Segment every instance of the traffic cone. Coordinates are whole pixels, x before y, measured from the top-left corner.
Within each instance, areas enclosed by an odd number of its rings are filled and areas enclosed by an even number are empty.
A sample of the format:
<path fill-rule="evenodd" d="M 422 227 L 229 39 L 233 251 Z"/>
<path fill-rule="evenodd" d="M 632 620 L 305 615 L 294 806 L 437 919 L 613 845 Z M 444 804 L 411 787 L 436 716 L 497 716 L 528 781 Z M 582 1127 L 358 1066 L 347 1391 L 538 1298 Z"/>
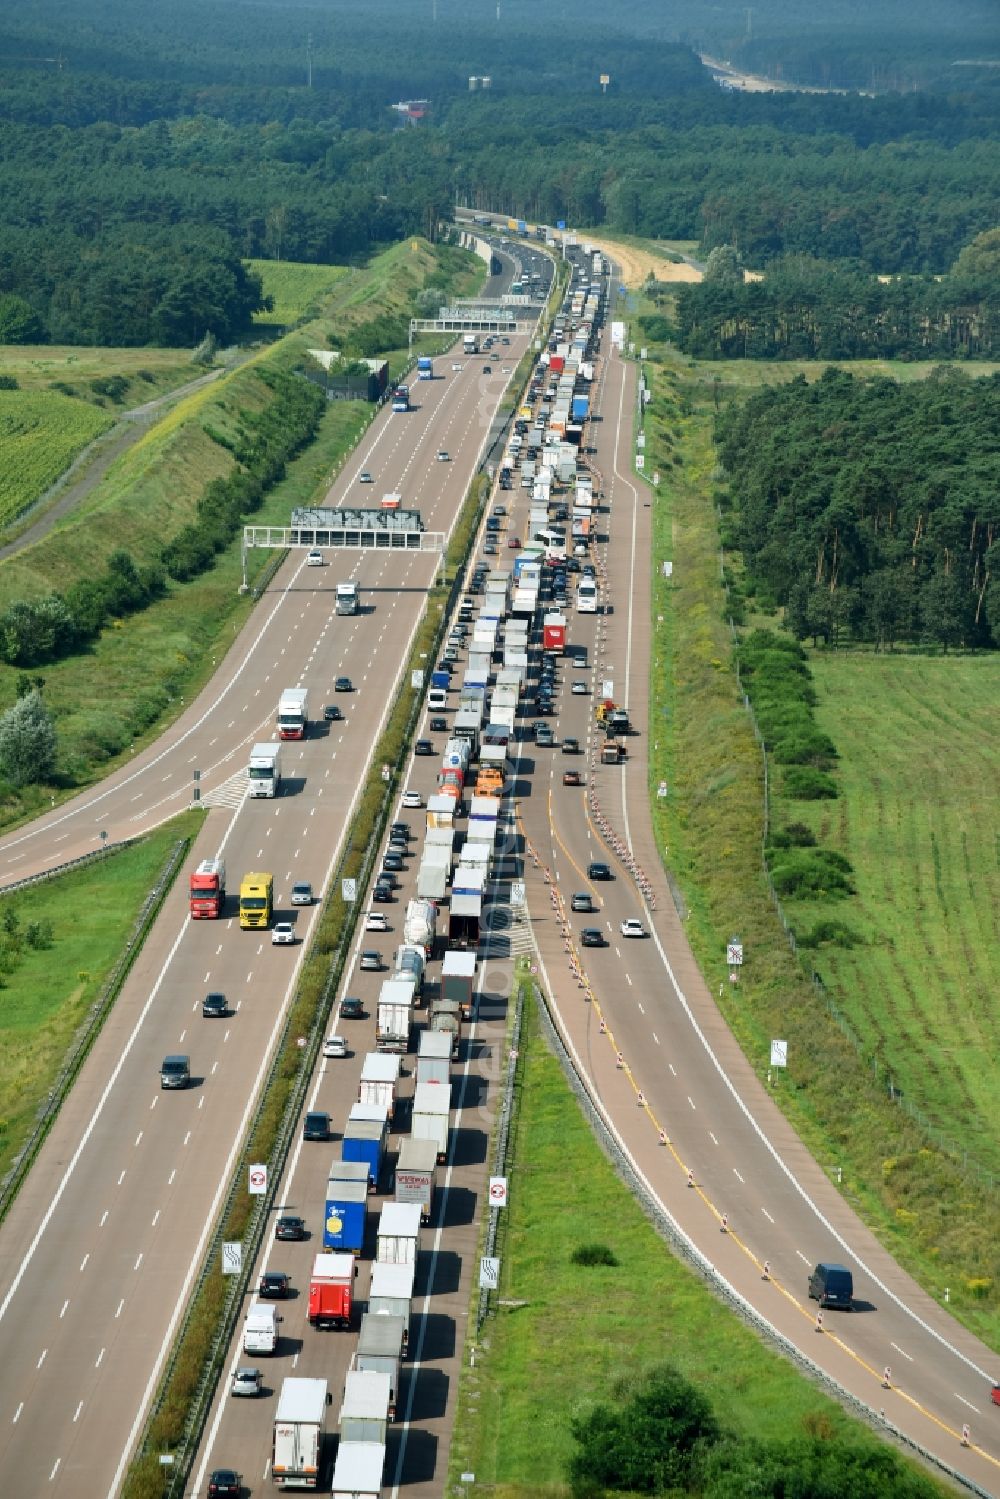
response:
<path fill-rule="evenodd" d="M 765 1260 L 762 1269 L 762 1280 L 767 1281 L 770 1279 L 770 1269 L 769 1262 Z"/>
<path fill-rule="evenodd" d="M 624 1068 L 624 1057 L 620 1050 L 617 1054 L 616 1063 L 618 1069 L 620 1070 Z"/>
<path fill-rule="evenodd" d="M 689 1169 L 687 1175 L 687 1185 L 690 1189 L 695 1187 L 695 1179 L 693 1171 Z"/>
<path fill-rule="evenodd" d="M 645 1100 L 643 1092 L 640 1090 L 637 1096 L 637 1103 L 640 1108 L 645 1108 Z"/>
<path fill-rule="evenodd" d="M 823 1332 L 823 1316 L 822 1311 L 818 1311 L 816 1315 L 816 1321 L 815 1326 L 817 1332 Z"/>
<path fill-rule="evenodd" d="M 667 1137 L 665 1131 L 661 1129 L 659 1132 L 659 1142 L 661 1146 L 666 1146 L 668 1142 Z"/>
<path fill-rule="evenodd" d="M 721 1218 L 720 1230 L 723 1234 L 728 1233 L 728 1214 L 723 1214 Z"/>
<path fill-rule="evenodd" d="M 882 1387 L 885 1389 L 891 1389 L 891 1371 L 890 1366 L 885 1366 L 882 1381 Z"/>

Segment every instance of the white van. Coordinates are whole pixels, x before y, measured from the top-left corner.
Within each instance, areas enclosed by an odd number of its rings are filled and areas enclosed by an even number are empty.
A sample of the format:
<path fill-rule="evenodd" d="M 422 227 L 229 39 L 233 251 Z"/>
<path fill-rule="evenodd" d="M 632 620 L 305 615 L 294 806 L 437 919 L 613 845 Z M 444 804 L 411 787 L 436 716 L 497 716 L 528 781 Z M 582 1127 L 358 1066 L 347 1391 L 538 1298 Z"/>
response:
<path fill-rule="evenodd" d="M 272 1305 L 255 1301 L 250 1306 L 244 1326 L 243 1345 L 244 1352 L 250 1354 L 272 1354 L 276 1352 L 278 1341 L 278 1325 L 280 1321 L 276 1308 Z"/>
<path fill-rule="evenodd" d="M 445 710 L 447 706 L 447 693 L 445 689 L 433 688 L 428 691 L 427 704 L 428 708 L 431 712 Z"/>

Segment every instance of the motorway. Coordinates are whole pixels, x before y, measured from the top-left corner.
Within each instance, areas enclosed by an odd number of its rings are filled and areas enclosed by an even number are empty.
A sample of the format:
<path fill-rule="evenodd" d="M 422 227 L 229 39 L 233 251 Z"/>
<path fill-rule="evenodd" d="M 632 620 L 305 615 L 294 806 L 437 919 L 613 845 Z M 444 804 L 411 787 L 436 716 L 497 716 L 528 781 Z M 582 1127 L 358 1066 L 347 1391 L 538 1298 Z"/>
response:
<path fill-rule="evenodd" d="M 564 663 L 555 742 L 570 734 L 587 747 L 587 758 L 539 749 L 531 796 L 521 806 L 522 824 L 538 862 L 528 861 L 530 911 L 542 967 L 563 1034 L 580 1071 L 654 1194 L 722 1277 L 810 1361 L 895 1427 L 990 1493 L 1000 1492 L 1000 1431 L 989 1394 L 1000 1360 L 899 1269 L 809 1155 L 736 1045 L 697 969 L 662 870 L 649 815 L 648 741 L 651 491 L 634 480 L 632 466 L 636 368 L 614 356 L 602 364 L 595 461 L 606 498 L 605 599 L 613 613 L 570 616 L 567 640 L 587 669 Z M 593 707 L 605 679 L 628 707 L 637 734 L 629 739 L 629 759 L 621 769 L 591 763 L 597 737 Z M 820 1325 L 805 1290 L 808 1273 L 821 1258 L 853 1266 L 858 1312 L 850 1317 L 827 1310 Z M 586 764 L 593 795 L 562 786 L 562 769 Z M 614 850 L 615 838 L 652 888 L 652 907 Z M 622 940 L 618 926 L 626 917 L 641 917 L 651 934 L 646 940 Z M 585 875 L 590 859 L 608 859 L 616 876 L 611 883 L 592 883 Z M 590 892 L 599 908 L 597 917 L 570 913 L 570 893 Z M 602 924 L 608 941 L 604 949 L 580 948 L 580 928 Z M 569 682 L 586 677 L 588 696 L 572 695 Z M 963 1425 L 970 1425 L 971 1447 L 962 1446 Z M 511 531 L 524 524 L 515 508 Z"/>
<path fill-rule="evenodd" d="M 534 857 L 527 860 L 529 908 L 543 976 L 564 1038 L 595 1099 L 653 1194 L 732 1291 L 758 1310 L 800 1354 L 875 1413 L 989 1494 L 1000 1492 L 1000 1444 L 988 1390 L 999 1360 L 896 1267 L 810 1157 L 735 1044 L 697 970 L 663 875 L 648 813 L 647 720 L 650 500 L 631 475 L 636 369 L 605 351 L 598 370 L 600 423 L 591 428 L 610 544 L 598 548 L 610 613 L 569 617 L 574 662 L 562 665 L 556 736 L 575 735 L 587 749 L 574 759 L 521 743 L 517 809 Z M 224 922 L 188 924 L 181 890 L 174 893 L 0 1237 L 6 1273 L 0 1327 L 7 1355 L 0 1377 L 0 1452 L 28 1494 L 71 1476 L 83 1493 L 112 1492 L 185 1294 L 294 980 L 296 957 Z M 209 688 L 157 745 L 79 802 L 0 842 L 0 868 L 8 879 L 59 851 L 94 846 L 96 828 L 118 838 L 189 804 L 191 766 L 201 767 L 203 789 L 219 803 L 191 860 L 223 849 L 232 872 L 266 862 L 275 872 L 277 906 L 294 877 L 322 885 L 333 866 L 361 770 L 390 696 L 384 653 L 397 669 L 433 569 L 433 558 L 383 555 L 307 571 L 290 558 Z M 450 1176 L 419 1272 L 415 1359 L 391 1446 L 386 1482 L 440 1494 L 454 1376 L 462 1346 L 508 967 L 485 965 L 484 1002 L 458 1068 Z M 503 382 L 483 379 L 478 357 L 423 392 L 423 411 L 377 421 L 330 501 L 361 493 L 352 480 L 362 467 L 423 511 L 428 528 L 449 528 Z M 291 796 L 243 807 L 239 775 L 248 748 L 271 722 L 278 687 L 304 682 L 321 702 L 340 672 L 355 679 L 346 719 L 289 748 L 300 758 Z M 303 1296 L 314 1242 L 270 1251 L 266 1267 L 290 1270 L 299 1295 L 283 1307 L 285 1344 L 273 1372 L 324 1372 L 335 1392 L 354 1338 L 305 1328 Z M 199 1494 L 208 1464 L 236 1462 L 251 1492 L 267 1474 L 269 1404 L 218 1399 L 190 1492 Z M 622 771 L 592 765 L 594 690 L 609 677 L 638 729 Z M 344 1023 L 353 1056 L 322 1065 L 309 1102 L 345 1114 L 373 1028 L 371 1021 Z M 824 1257 L 853 1265 L 858 1314 L 817 1317 L 804 1289 L 809 1267 Z M 331 1148 L 310 1143 L 293 1152 L 279 1202 L 315 1221 Z M 164 1051 L 189 1048 L 199 1084 L 184 1095 L 159 1094 L 156 1072 Z M 353 620 L 330 618 L 332 583 L 350 574 L 375 612 Z M 654 897 L 648 904 L 601 833 L 602 821 L 642 867 Z M 236 1013 L 226 1022 L 200 1020 L 200 997 L 207 988 L 226 988 Z M 568 765 L 585 769 L 599 806 L 560 782 Z M 579 928 L 602 922 L 609 941 L 603 950 L 579 950 Z M 652 935 L 642 942 L 619 939 L 619 921 L 641 915 Z M 585 872 L 590 858 L 609 858 L 617 878 L 591 885 Z M 570 891 L 593 893 L 599 916 L 570 915 Z M 381 977 L 350 970 L 349 990 L 371 998 Z M 524 497 L 516 492 L 507 534 L 527 535 Z M 414 783 L 428 790 L 437 761 L 414 762 Z M 371 935 L 363 944 L 390 950 L 396 937 Z M 590 696 L 570 693 L 575 678 L 587 679 Z M 442 445 L 456 461 L 433 463 Z"/>
<path fill-rule="evenodd" d="M 99 829 L 114 840 L 141 832 L 191 803 L 192 767 L 201 768 L 204 799 L 213 807 L 189 862 L 221 852 L 228 862 L 231 890 L 245 869 L 266 867 L 274 872 L 276 916 L 295 919 L 299 945 L 273 948 L 265 934 L 239 931 L 232 898 L 222 922 L 188 922 L 184 881 L 176 886 L 0 1234 L 0 1333 L 5 1353 L 0 1373 L 0 1461 L 23 1493 L 37 1495 L 69 1480 L 86 1496 L 115 1492 L 196 1271 L 294 986 L 315 911 L 286 909 L 290 882 L 307 878 L 321 891 L 335 865 L 370 753 L 386 716 L 438 559 L 431 554 L 328 554 L 325 568 L 305 568 L 302 552 L 290 556 L 205 691 L 157 743 L 99 786 L 0 843 L 6 879 L 93 848 Z M 392 489 L 422 513 L 427 529 L 451 530 L 506 382 L 498 364 L 487 380 L 480 358 L 438 359 L 439 378 L 414 386 L 418 409 L 402 416 L 381 412 L 327 502 L 370 500 Z M 280 687 L 308 685 L 315 714 L 342 673 L 354 681 L 343 723 L 314 725 L 306 740 L 286 743 L 284 795 L 245 804 L 243 770 L 250 744 L 270 735 Z M 183 1093 L 160 1093 L 158 1074 L 161 1058 L 172 1050 L 190 1052 L 195 1085 Z M 362 615 L 338 619 L 332 612 L 334 584 L 349 576 L 362 586 Z M 199 1001 L 210 988 L 227 992 L 231 1014 L 224 1020 L 202 1020 Z M 503 366 L 512 371 L 525 347 L 513 339 Z M 372 471 L 374 486 L 357 485 L 360 470 Z M 436 462 L 437 449 L 448 448 L 453 462 Z"/>

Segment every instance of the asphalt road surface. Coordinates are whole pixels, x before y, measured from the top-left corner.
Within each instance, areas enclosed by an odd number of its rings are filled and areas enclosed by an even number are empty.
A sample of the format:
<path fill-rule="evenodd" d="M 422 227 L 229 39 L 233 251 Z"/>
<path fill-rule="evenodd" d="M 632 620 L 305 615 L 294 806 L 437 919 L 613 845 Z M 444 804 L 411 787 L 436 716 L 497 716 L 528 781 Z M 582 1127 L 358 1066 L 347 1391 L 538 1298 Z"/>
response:
<path fill-rule="evenodd" d="M 223 852 L 233 891 L 247 868 L 274 872 L 276 917 L 295 920 L 298 945 L 273 948 L 266 933 L 239 931 L 233 894 L 223 921 L 190 923 L 186 914 L 186 881 L 179 880 L 0 1234 L 0 1341 L 0 1460 L 25 1494 L 41 1494 L 57 1484 L 91 1496 L 115 1491 L 183 1307 L 282 1022 L 315 913 L 287 906 L 291 881 L 306 878 L 321 890 L 335 864 L 372 746 L 383 722 L 438 559 L 428 554 L 327 554 L 326 567 L 306 568 L 302 552 L 289 558 L 206 689 L 159 741 L 101 785 L 0 843 L 0 867 L 8 880 L 93 848 L 100 829 L 117 839 L 144 831 L 190 804 L 193 767 L 201 768 L 203 796 L 215 806 L 190 861 Z M 393 489 L 422 512 L 428 529 L 451 529 L 504 385 L 500 364 L 489 379 L 482 376 L 482 357 L 437 360 L 440 378 L 414 386 L 418 411 L 380 415 L 330 499 L 373 500 Z M 271 735 L 278 693 L 283 686 L 308 685 L 315 715 L 342 673 L 354 679 L 342 723 L 313 725 L 306 740 L 286 743 L 284 794 L 273 800 L 243 802 L 243 771 L 251 744 Z M 194 1086 L 183 1092 L 160 1092 L 159 1063 L 168 1052 L 190 1053 Z M 363 613 L 351 619 L 333 615 L 334 585 L 349 576 L 361 584 Z M 200 1002 L 207 990 L 224 990 L 232 1012 L 224 1019 L 202 1020 Z M 524 347 L 523 338 L 503 351 L 512 371 Z M 372 487 L 356 483 L 362 468 L 375 476 Z M 448 448 L 452 462 L 436 462 L 437 449 Z"/>
<path fill-rule="evenodd" d="M 844 1201 L 831 1177 L 812 1160 L 733 1041 L 697 969 L 660 866 L 648 813 L 648 713 L 651 492 L 632 475 L 632 424 L 636 403 L 636 368 L 611 355 L 599 368 L 601 423 L 593 429 L 606 509 L 597 533 L 607 535 L 604 600 L 614 611 L 595 616 L 570 613 L 567 637 L 576 662 L 562 662 L 555 736 L 579 738 L 584 754 L 535 749 L 531 796 L 521 804 L 522 823 L 539 863 L 527 862 L 532 923 L 563 1031 L 583 1075 L 655 1194 L 722 1277 L 807 1358 L 872 1410 L 989 1493 L 1000 1492 L 1000 1413 L 990 1404 L 990 1385 L 1000 1371 L 1000 1360 L 902 1272 Z M 602 739 L 593 716 L 605 680 L 629 710 L 635 728 L 622 769 L 590 763 Z M 819 1327 L 805 1284 L 811 1268 L 825 1258 L 853 1267 L 857 1310 L 851 1316 L 827 1310 Z M 612 840 L 625 850 L 652 889 L 656 909 L 649 907 Z M 566 767 L 584 769 L 596 798 L 561 784 Z M 597 916 L 572 914 L 569 899 L 574 890 L 593 894 Z M 621 938 L 620 922 L 639 917 L 651 935 L 643 940 Z M 591 859 L 609 861 L 614 877 L 609 883 L 586 878 Z M 580 929 L 602 926 L 607 946 L 582 948 Z M 525 523 L 516 508 L 508 526 L 515 532 Z M 587 696 L 572 693 L 573 680 L 586 681 Z M 580 1002 L 589 983 L 594 1001 Z M 961 1444 L 968 1423 L 971 1447 Z"/>

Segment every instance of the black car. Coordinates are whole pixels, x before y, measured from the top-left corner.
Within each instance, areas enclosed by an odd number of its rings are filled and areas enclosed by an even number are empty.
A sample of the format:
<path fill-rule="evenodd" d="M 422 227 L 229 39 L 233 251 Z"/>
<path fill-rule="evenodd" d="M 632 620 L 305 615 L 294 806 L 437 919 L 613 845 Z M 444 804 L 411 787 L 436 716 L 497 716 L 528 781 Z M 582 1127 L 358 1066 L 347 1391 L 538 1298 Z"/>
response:
<path fill-rule="evenodd" d="M 397 873 L 403 870 L 404 866 L 403 859 L 400 853 L 390 851 L 385 854 L 383 858 L 383 870 L 392 873 Z"/>
<path fill-rule="evenodd" d="M 411 833 L 410 825 L 406 822 L 396 820 L 390 826 L 390 836 L 394 838 L 398 837 L 408 841 Z"/>
<path fill-rule="evenodd" d="M 446 732 L 448 727 L 446 718 L 442 716 L 433 716 L 429 722 L 429 726 L 432 732 Z"/>
<path fill-rule="evenodd" d="M 323 715 L 324 720 L 328 722 L 342 721 L 344 716 L 339 706 L 335 704 L 328 704 L 324 706 Z"/>
<path fill-rule="evenodd" d="M 582 946 L 587 947 L 603 947 L 605 943 L 604 935 L 599 928 L 588 927 L 582 929 L 580 936 Z"/>
<path fill-rule="evenodd" d="M 276 1239 L 283 1241 L 300 1241 L 306 1238 L 306 1226 L 305 1221 L 300 1215 L 284 1214 L 277 1219 L 275 1234 Z"/>
<path fill-rule="evenodd" d="M 432 742 L 426 739 L 419 739 L 415 742 L 414 749 L 414 754 L 418 756 L 430 756 L 434 754 L 434 748 Z"/>
<path fill-rule="evenodd" d="M 396 872 L 389 868 L 384 867 L 378 876 L 377 885 L 388 887 L 392 891 L 398 888 L 399 882 L 396 876 Z"/>
<path fill-rule="evenodd" d="M 609 865 L 602 861 L 592 861 L 588 864 L 587 871 L 587 877 L 592 880 L 603 881 L 610 881 L 613 877 Z"/>
<path fill-rule="evenodd" d="M 308 1111 L 305 1116 L 303 1127 L 303 1141 L 326 1141 L 330 1139 L 330 1117 L 328 1113 L 321 1111 Z"/>
<path fill-rule="evenodd" d="M 212 992 L 205 995 L 202 1002 L 202 1015 L 206 1018 L 218 1018 L 227 1016 L 229 1012 L 228 1002 L 224 993 Z"/>
<path fill-rule="evenodd" d="M 380 879 L 375 884 L 373 888 L 372 897 L 373 902 L 378 903 L 387 903 L 392 902 L 394 898 L 393 891 L 393 886 L 387 882 Z"/>
<path fill-rule="evenodd" d="M 364 1018 L 364 1009 L 362 1000 L 355 996 L 344 996 L 340 1003 L 340 1016 L 344 1019 L 359 1019 Z"/>
<path fill-rule="evenodd" d="M 449 659 L 442 657 L 438 664 L 437 669 L 447 673 L 449 677 L 453 674 L 454 667 L 452 663 Z"/>
<path fill-rule="evenodd" d="M 353 691 L 353 685 L 351 679 L 346 676 L 340 676 L 335 679 L 334 691 L 340 693 L 349 693 Z"/>
<path fill-rule="evenodd" d="M 291 1276 L 284 1272 L 266 1271 L 261 1274 L 258 1286 L 258 1295 L 263 1298 L 270 1299 L 284 1299 L 288 1297 L 291 1287 Z"/>
<path fill-rule="evenodd" d="M 209 1499 L 239 1499 L 242 1494 L 242 1476 L 235 1470 L 219 1468 L 212 1471 L 209 1477 L 207 1493 Z"/>

